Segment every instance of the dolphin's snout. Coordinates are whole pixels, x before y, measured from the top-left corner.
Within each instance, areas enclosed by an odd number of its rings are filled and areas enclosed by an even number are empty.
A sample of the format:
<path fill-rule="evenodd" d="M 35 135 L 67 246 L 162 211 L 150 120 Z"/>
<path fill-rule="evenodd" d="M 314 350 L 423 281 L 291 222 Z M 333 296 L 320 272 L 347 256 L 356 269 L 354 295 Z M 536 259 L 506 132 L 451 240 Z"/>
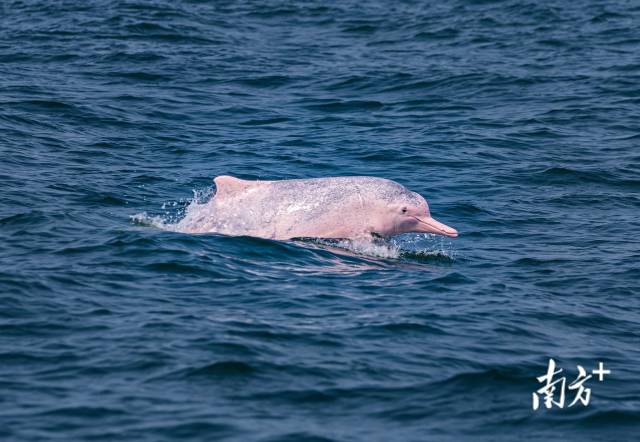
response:
<path fill-rule="evenodd" d="M 442 223 L 431 217 L 427 216 L 428 217 L 415 217 L 418 222 L 419 230 L 421 232 L 437 234 L 455 238 L 459 235 L 457 230 Z"/>

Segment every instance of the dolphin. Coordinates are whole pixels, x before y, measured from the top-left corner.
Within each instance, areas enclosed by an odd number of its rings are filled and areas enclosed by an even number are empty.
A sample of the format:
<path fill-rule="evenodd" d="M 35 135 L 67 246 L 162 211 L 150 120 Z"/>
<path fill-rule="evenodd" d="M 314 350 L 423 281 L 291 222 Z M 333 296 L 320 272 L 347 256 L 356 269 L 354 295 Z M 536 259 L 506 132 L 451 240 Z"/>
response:
<path fill-rule="evenodd" d="M 410 232 L 423 232 L 455 237 L 459 234 L 456 230 L 432 218 L 426 200 L 418 194 L 391 180 L 366 176 L 355 176 L 267 181 L 249 181 L 230 176 L 219 176 L 214 179 L 216 192 L 213 198 L 205 204 L 192 203 L 187 209 L 185 217 L 175 226 L 177 231 L 192 233 L 217 233 L 235 236 L 242 235 L 281 240 L 306 237 L 351 239 L 392 236 Z"/>

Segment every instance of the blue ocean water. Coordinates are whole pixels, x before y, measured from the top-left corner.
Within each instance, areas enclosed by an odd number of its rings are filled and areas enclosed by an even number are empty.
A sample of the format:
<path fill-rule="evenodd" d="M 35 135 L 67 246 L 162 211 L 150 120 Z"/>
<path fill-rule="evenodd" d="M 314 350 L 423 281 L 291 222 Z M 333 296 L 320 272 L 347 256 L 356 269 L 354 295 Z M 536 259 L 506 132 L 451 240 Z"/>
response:
<path fill-rule="evenodd" d="M 4 0 L 0 8 L 0 438 L 7 441 L 76 440 L 384 441 L 465 440 L 637 440 L 640 433 L 640 39 L 638 2 L 571 1 L 331 2 L 128 0 Z M 369 174 L 395 180 L 428 198 L 434 216 L 461 231 L 456 240 L 411 234 L 375 245 L 180 234 L 161 228 L 180 219 L 193 196 L 206 200 L 214 192 L 212 178 L 225 173 L 248 179 L 280 179 Z M 601 382 L 592 377 L 590 405 L 568 407 L 576 392 L 568 391 L 564 409 L 532 409 L 532 397 L 552 357 L 571 383 L 578 373 L 577 364 L 590 371 L 600 360 L 612 373 Z"/>

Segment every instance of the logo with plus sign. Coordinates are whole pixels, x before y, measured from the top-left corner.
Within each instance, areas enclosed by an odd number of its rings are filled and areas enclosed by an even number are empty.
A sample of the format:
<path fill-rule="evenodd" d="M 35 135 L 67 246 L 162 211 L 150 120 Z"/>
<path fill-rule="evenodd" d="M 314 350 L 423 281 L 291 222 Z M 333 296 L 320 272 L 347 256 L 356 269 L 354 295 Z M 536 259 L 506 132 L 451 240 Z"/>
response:
<path fill-rule="evenodd" d="M 532 405 L 534 410 L 538 409 L 540 405 L 541 397 L 546 408 L 549 409 L 556 405 L 559 408 L 564 408 L 566 390 L 575 391 L 575 395 L 573 400 L 567 407 L 571 407 L 575 405 L 579 402 L 584 406 L 588 406 L 591 396 L 591 388 L 586 387 L 586 383 L 595 375 L 601 383 L 604 379 L 604 375 L 610 375 L 612 370 L 605 370 L 603 362 L 598 362 L 598 368 L 591 370 L 591 374 L 587 374 L 587 372 L 582 365 L 577 365 L 578 375 L 576 379 L 567 386 L 565 376 L 559 376 L 563 369 L 561 368 L 556 369 L 556 363 L 553 359 L 549 359 L 548 368 L 546 374 L 535 378 L 544 385 L 534 392 L 532 398 Z"/>

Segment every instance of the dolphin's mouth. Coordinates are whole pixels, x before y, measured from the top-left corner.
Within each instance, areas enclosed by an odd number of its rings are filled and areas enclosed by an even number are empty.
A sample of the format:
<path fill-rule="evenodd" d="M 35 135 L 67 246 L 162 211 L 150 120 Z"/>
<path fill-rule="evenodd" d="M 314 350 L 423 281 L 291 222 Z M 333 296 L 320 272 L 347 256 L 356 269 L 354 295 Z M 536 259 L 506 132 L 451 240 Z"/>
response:
<path fill-rule="evenodd" d="M 428 233 L 438 234 L 454 238 L 458 236 L 457 230 L 442 223 L 429 216 L 421 218 L 414 216 L 414 217 L 418 222 L 418 231 Z"/>

